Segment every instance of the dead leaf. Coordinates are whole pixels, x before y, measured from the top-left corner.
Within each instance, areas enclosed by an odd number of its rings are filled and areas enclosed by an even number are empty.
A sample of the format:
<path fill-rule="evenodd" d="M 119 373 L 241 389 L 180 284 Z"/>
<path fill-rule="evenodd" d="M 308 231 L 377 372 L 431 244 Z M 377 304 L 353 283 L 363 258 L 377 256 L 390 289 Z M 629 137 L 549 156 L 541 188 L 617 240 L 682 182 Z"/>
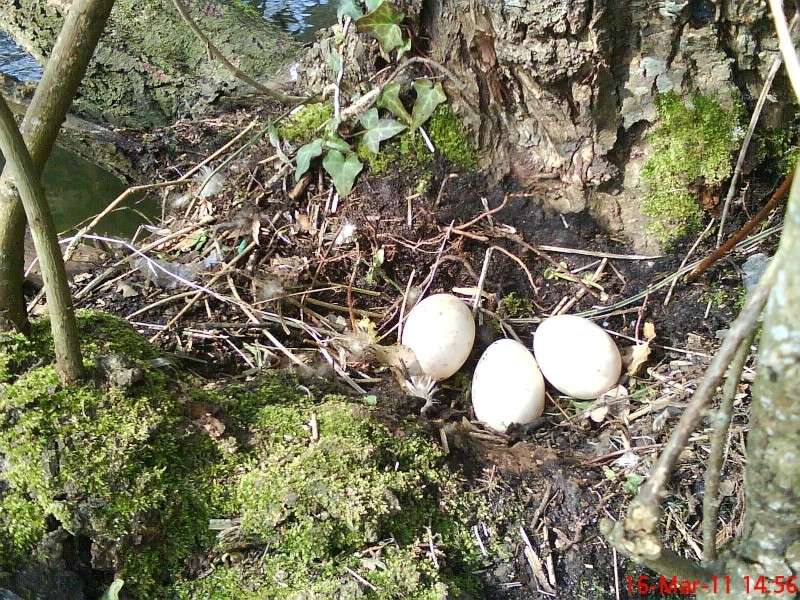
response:
<path fill-rule="evenodd" d="M 205 431 L 213 439 L 219 439 L 225 431 L 225 425 L 218 419 L 210 414 L 206 414 L 195 420 L 195 423 Z"/>
<path fill-rule="evenodd" d="M 121 294 L 123 298 L 127 298 L 136 297 L 140 295 L 138 291 L 132 286 L 124 282 L 120 282 L 117 286 L 117 291 Z"/>
<path fill-rule="evenodd" d="M 388 366 L 392 368 L 401 370 L 409 376 L 422 375 L 424 374 L 413 351 L 409 347 L 398 344 L 390 346 L 384 346 L 377 344 L 371 345 L 371 350 L 376 360 L 383 365 Z"/>
<path fill-rule="evenodd" d="M 260 243 L 259 236 L 260 238 L 261 225 L 260 221 L 257 217 L 253 219 L 251 226 L 251 232 L 254 242 L 259 247 Z"/>
<path fill-rule="evenodd" d="M 655 327 L 652 322 L 646 321 L 643 327 L 643 333 L 645 338 L 648 342 L 653 340 L 656 336 Z"/>
<path fill-rule="evenodd" d="M 651 352 L 649 341 L 632 347 L 631 358 L 627 371 L 629 376 L 635 376 L 641 368 L 647 361 Z"/>
<path fill-rule="evenodd" d="M 591 409 L 589 415 L 591 420 L 597 423 L 599 423 L 603 421 L 607 415 L 609 410 L 609 406 L 603 402 Z"/>

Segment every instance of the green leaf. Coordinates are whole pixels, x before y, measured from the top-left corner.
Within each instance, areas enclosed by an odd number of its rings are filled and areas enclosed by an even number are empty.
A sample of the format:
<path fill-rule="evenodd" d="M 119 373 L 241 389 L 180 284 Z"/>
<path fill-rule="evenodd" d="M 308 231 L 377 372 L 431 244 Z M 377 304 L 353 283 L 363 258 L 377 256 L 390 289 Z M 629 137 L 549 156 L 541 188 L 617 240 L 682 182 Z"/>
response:
<path fill-rule="evenodd" d="M 438 82 L 434 85 L 429 79 L 419 79 L 414 82 L 413 86 L 416 93 L 416 100 L 412 110 L 412 117 L 411 128 L 415 129 L 419 127 L 429 119 L 438 105 L 446 101 L 447 98 L 443 91 L 441 83 Z"/>
<path fill-rule="evenodd" d="M 332 135 L 326 139 L 324 144 L 326 149 L 338 150 L 343 153 L 347 153 L 351 151 L 351 146 L 337 135 Z"/>
<path fill-rule="evenodd" d="M 309 169 L 311 161 L 322 154 L 322 148 L 323 140 L 318 138 L 307 144 L 299 148 L 297 152 L 296 159 L 295 181 L 298 181 L 306 172 Z"/>
<path fill-rule="evenodd" d="M 346 157 L 340 152 L 336 150 L 330 150 L 325 156 L 323 160 L 323 166 L 326 171 L 331 177 L 337 192 L 341 198 L 347 197 L 351 191 L 356 177 L 362 170 L 363 166 L 355 154 L 351 153 Z"/>
<path fill-rule="evenodd" d="M 100 600 L 119 600 L 118 595 L 124 584 L 123 580 L 116 579 L 111 583 L 109 587 L 102 596 Z"/>
<path fill-rule="evenodd" d="M 628 473 L 626 476 L 626 480 L 623 485 L 623 489 L 630 494 L 633 495 L 637 494 L 641 485 L 645 479 L 643 476 L 636 473 Z"/>
<path fill-rule="evenodd" d="M 384 0 L 365 0 L 365 3 L 367 7 L 368 12 L 374 11 L 377 8 L 382 4 Z"/>
<path fill-rule="evenodd" d="M 398 83 L 390 83 L 383 88 L 381 95 L 377 102 L 377 106 L 388 110 L 407 124 L 411 124 L 412 120 L 412 116 L 408 112 L 400 99 L 401 85 Z"/>
<path fill-rule="evenodd" d="M 374 154 L 378 154 L 380 142 L 390 138 L 404 130 L 406 126 L 396 120 L 387 118 L 381 119 L 376 108 L 372 108 L 361 117 L 361 123 L 367 131 L 363 137 L 363 141 L 367 148 Z"/>
<path fill-rule="evenodd" d="M 354 20 L 356 20 L 363 16 L 363 12 L 355 0 L 341 0 L 337 10 L 337 19 L 340 20 L 345 16 L 349 16 Z"/>
<path fill-rule="evenodd" d="M 368 405 L 371 406 L 376 406 L 378 402 L 377 396 L 375 395 L 367 395 L 363 397 L 363 402 Z"/>
<path fill-rule="evenodd" d="M 405 42 L 402 35 L 402 31 L 399 25 L 404 20 L 404 14 L 391 4 L 384 0 L 373 10 L 366 15 L 356 20 L 357 31 L 368 33 L 377 39 L 383 51 L 387 54 L 396 48 L 404 47 Z"/>

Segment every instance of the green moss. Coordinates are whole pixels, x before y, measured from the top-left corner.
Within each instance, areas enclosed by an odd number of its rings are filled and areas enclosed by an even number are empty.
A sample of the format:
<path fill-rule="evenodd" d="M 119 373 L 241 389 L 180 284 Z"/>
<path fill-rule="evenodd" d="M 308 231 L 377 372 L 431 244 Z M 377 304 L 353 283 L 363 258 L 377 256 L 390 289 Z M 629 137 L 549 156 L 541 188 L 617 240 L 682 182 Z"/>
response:
<path fill-rule="evenodd" d="M 39 540 L 55 521 L 68 531 L 88 537 L 97 548 L 107 548 L 127 589 L 145 598 L 230 600 L 237 599 L 352 598 L 433 600 L 448 597 L 480 598 L 484 595 L 473 573 L 484 566 L 469 527 L 480 519 L 490 533 L 485 541 L 493 557 L 510 556 L 517 541 L 516 526 L 523 517 L 514 507 L 501 506 L 491 489 L 469 492 L 459 475 L 446 466 L 443 454 L 412 422 L 391 428 L 377 421 L 374 409 L 340 396 L 324 396 L 300 387 L 287 375 L 273 373 L 252 384 L 205 389 L 150 366 L 157 352 L 120 320 L 105 315 L 81 313 L 79 320 L 87 367 L 91 369 L 99 353 L 122 352 L 144 369 L 144 381 L 127 391 L 106 389 L 94 381 L 64 389 L 58 382 L 53 368 L 47 322 L 36 323 L 31 340 L 10 336 L 0 346 L 0 356 L 7 372 L 0 399 L 0 443 L 5 461 L 0 496 L 0 573 L 37 556 Z M 213 439 L 191 420 L 188 406 L 214 406 L 225 432 Z M 186 570 L 189 558 L 194 555 L 239 557 L 236 562 L 212 562 L 208 575 L 196 580 Z M 240 519 L 239 524 L 217 541 L 208 529 L 208 519 Z M 432 539 L 440 553 L 436 565 L 425 552 Z M 367 579 L 376 589 L 365 588 L 353 576 L 352 571 Z"/>
<path fill-rule="evenodd" d="M 504 318 L 526 318 L 534 315 L 534 306 L 530 299 L 521 297 L 515 292 L 511 292 L 501 299 L 498 306 L 498 313 Z"/>
<path fill-rule="evenodd" d="M 772 129 L 765 132 L 757 137 L 759 144 L 759 156 L 760 160 L 768 161 L 767 166 L 774 172 L 787 176 L 794 168 L 800 156 L 800 114 L 796 114 L 785 127 Z"/>
<path fill-rule="evenodd" d="M 305 143 L 321 136 L 323 127 L 333 116 L 333 107 L 328 103 L 312 103 L 304 106 L 288 117 L 284 121 L 278 128 L 278 132 L 281 137 L 292 142 Z"/>
<path fill-rule="evenodd" d="M 477 164 L 477 154 L 465 132 L 461 121 L 446 103 L 437 108 L 426 126 L 433 145 L 442 156 L 450 162 L 466 170 L 475 168 Z"/>
<path fill-rule="evenodd" d="M 739 110 L 725 110 L 713 99 L 697 94 L 685 100 L 670 92 L 658 99 L 659 123 L 649 137 L 653 152 L 642 170 L 642 177 L 648 188 L 643 204 L 643 212 L 649 219 L 648 232 L 666 246 L 698 229 L 704 214 L 691 187 L 701 184 L 708 186 L 720 184 L 731 174 L 731 155 L 738 141 L 739 132 Z"/>
<path fill-rule="evenodd" d="M 0 363 L 15 365 L 0 392 L 0 446 L 3 450 L 5 491 L 0 492 L 0 570 L 37 556 L 37 544 L 51 519 L 59 523 L 68 532 L 87 536 L 100 548 L 109 548 L 127 588 L 146 594 L 162 576 L 180 567 L 190 551 L 208 539 L 207 522 L 211 508 L 206 488 L 224 459 L 209 440 L 187 426 L 182 401 L 166 373 L 151 367 L 149 360 L 156 356 L 154 349 L 122 320 L 102 314 L 80 313 L 79 320 L 85 364 L 91 370 L 99 353 L 116 352 L 144 368 L 144 380 L 130 391 L 103 388 L 93 380 L 66 388 L 60 385 L 52 361 L 49 323 L 36 323 L 30 341 L 0 341 Z M 43 364 L 21 370 L 32 347 L 44 360 Z"/>
<path fill-rule="evenodd" d="M 359 157 L 368 167 L 371 173 L 378 175 L 387 172 L 390 167 L 394 169 L 416 170 L 427 168 L 432 162 L 434 155 L 430 151 L 419 131 L 406 130 L 399 135 L 383 143 L 378 154 L 373 153 L 362 144 L 358 145 L 356 150 Z M 424 126 L 436 151 L 453 165 L 463 169 L 474 169 L 477 163 L 477 153 L 465 133 L 461 122 L 448 105 L 439 105 L 429 120 Z"/>

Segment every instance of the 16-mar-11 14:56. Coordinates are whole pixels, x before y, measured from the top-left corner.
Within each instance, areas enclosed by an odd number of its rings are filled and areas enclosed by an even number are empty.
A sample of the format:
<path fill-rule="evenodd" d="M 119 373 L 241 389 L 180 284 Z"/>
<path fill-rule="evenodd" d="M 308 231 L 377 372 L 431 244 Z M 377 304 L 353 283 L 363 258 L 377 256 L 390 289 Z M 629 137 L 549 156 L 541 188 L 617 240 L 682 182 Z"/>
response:
<path fill-rule="evenodd" d="M 794 575 L 769 577 L 763 575 L 734 577 L 728 575 L 711 577 L 707 580 L 693 579 L 682 579 L 676 576 L 669 577 L 663 576 L 651 576 L 643 574 L 635 577 L 630 575 L 625 576 L 625 583 L 628 594 L 641 596 L 656 595 L 692 595 L 702 591 L 720 595 L 742 593 L 753 595 L 757 594 L 775 596 L 782 594 L 790 595 L 798 593 L 798 577 Z"/>

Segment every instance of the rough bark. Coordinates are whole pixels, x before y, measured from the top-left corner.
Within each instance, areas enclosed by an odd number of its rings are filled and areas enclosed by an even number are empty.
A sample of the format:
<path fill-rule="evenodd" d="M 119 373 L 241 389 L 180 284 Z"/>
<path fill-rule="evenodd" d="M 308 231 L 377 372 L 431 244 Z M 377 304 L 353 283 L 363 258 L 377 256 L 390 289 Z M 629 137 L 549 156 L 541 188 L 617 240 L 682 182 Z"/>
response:
<path fill-rule="evenodd" d="M 110 13 L 115 0 L 76 0 L 59 36 L 20 129 L 30 154 L 35 175 L 38 180 L 54 144 L 62 124 Z M 0 308 L 1 326 L 11 323 L 20 331 L 25 331 L 28 327 L 22 290 L 23 274 L 25 213 L 16 190 L 11 185 L 5 169 L 0 179 Z"/>
<path fill-rule="evenodd" d="M 37 171 L 8 105 L 0 97 L 0 148 L 6 160 L 6 168 L 13 178 L 29 222 L 40 265 L 45 287 L 54 345 L 57 369 L 61 382 L 67 384 L 80 380 L 83 370 L 77 327 L 64 264 L 58 240 L 58 236 Z"/>
<path fill-rule="evenodd" d="M 107 32 L 99 46 L 76 99 L 73 110 L 94 121 L 132 127 L 171 123 L 177 117 L 194 115 L 224 95 L 247 94 L 253 92 L 218 62 L 209 58 L 208 50 L 183 21 L 172 3 L 159 0 L 117 0 Z M 188 0 L 192 17 L 223 54 L 233 59 L 239 69 L 258 80 L 270 78 L 294 55 L 298 46 L 290 37 L 256 15 L 249 15 L 242 9 L 243 3 L 210 3 L 203 0 Z M 72 0 L 19 0 L 0 3 L 0 22 L 16 41 L 42 63 L 49 54 Z"/>
<path fill-rule="evenodd" d="M 466 93 L 460 96 L 461 113 L 473 128 L 497 177 L 508 175 L 541 193 L 542 200 L 563 213 L 587 209 L 610 229 L 624 231 L 642 248 L 647 246 L 638 199 L 639 172 L 648 152 L 643 134 L 656 118 L 656 95 L 673 90 L 680 94 L 696 91 L 715 96 L 723 103 L 756 97 L 777 47 L 765 4 L 756 0 L 730 1 L 655 2 L 610 0 L 488 0 L 425 0 L 420 13 L 421 37 L 430 41 L 431 57 L 455 71 L 467 84 Z M 769 105 L 763 122 L 776 124 L 790 104 L 781 76 L 774 95 L 784 100 Z M 460 98 L 451 86 L 450 97 Z"/>

